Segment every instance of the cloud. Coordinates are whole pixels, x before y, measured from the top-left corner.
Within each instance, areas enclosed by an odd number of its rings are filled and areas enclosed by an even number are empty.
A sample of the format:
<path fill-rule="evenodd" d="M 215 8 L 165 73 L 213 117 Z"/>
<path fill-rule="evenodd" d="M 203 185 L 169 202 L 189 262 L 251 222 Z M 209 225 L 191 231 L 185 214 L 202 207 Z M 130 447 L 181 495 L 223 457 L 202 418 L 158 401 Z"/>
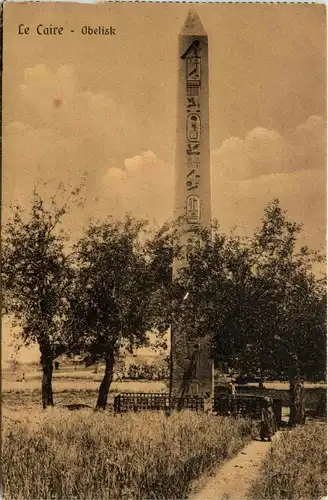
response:
<path fill-rule="evenodd" d="M 287 210 L 289 217 L 305 224 L 300 242 L 316 249 L 325 245 L 325 188 L 326 184 L 325 171 L 325 123 L 322 117 L 310 116 L 306 123 L 300 125 L 283 136 L 276 131 L 258 127 L 246 134 L 245 138 L 231 137 L 224 141 L 219 149 L 212 153 L 212 196 L 213 216 L 219 220 L 223 231 L 228 232 L 233 226 L 237 226 L 246 234 L 250 234 L 259 223 L 265 206 L 274 198 L 279 198 L 283 208 Z"/>
<path fill-rule="evenodd" d="M 118 215 L 122 215 L 128 211 L 132 212 L 134 216 L 147 218 L 160 224 L 172 217 L 173 211 L 173 198 L 174 170 L 172 166 L 158 158 L 154 152 L 148 150 L 131 158 L 126 159 L 122 168 L 109 168 L 103 177 L 103 186 L 106 206 L 110 206 L 112 212 Z"/>
<path fill-rule="evenodd" d="M 96 93 L 82 88 L 72 67 L 65 65 L 53 71 L 42 63 L 25 70 L 23 82 L 15 91 L 15 104 L 10 114 L 4 114 L 3 179 L 4 205 L 12 199 L 24 206 L 28 204 L 35 182 L 54 181 L 50 188 L 54 190 L 56 179 L 75 186 L 79 185 L 84 174 L 87 173 L 86 180 L 87 184 L 85 213 L 80 217 L 82 223 L 87 217 L 87 210 L 92 211 L 98 186 L 108 166 L 120 164 L 131 150 L 134 154 L 139 148 L 138 132 L 140 128 L 134 115 L 122 105 L 116 103 L 107 93 Z M 105 193 L 101 192 L 99 196 L 101 200 Z"/>
<path fill-rule="evenodd" d="M 219 149 L 212 153 L 212 216 L 218 219 L 224 232 L 229 232 L 236 225 L 242 234 L 250 234 L 259 223 L 264 212 L 264 208 L 273 198 L 279 198 L 283 208 L 287 210 L 289 217 L 305 224 L 301 242 L 315 248 L 324 245 L 325 217 L 324 120 L 320 117 L 312 116 L 303 124 L 283 136 L 276 131 L 258 127 L 248 133 L 245 138 L 231 137 L 224 141 Z M 109 167 L 103 178 L 106 203 L 107 208 L 118 214 L 130 211 L 137 216 L 155 219 L 160 223 L 172 217 L 174 185 L 174 167 L 161 161 L 151 150 L 125 160 L 121 168 Z"/>
<path fill-rule="evenodd" d="M 39 64 L 33 67 L 25 69 L 23 82 L 16 91 L 16 104 L 10 116 L 4 115 L 4 124 L 11 127 L 10 121 L 18 121 L 29 126 L 33 130 L 47 130 L 79 143 L 79 162 L 87 166 L 98 167 L 108 161 L 123 161 L 125 150 L 136 151 L 140 140 L 141 129 L 138 125 L 138 118 L 133 111 L 117 103 L 107 92 L 95 93 L 88 89 L 83 88 L 73 67 L 66 65 L 61 66 L 52 72 L 45 64 Z"/>
<path fill-rule="evenodd" d="M 223 183 L 213 182 L 213 186 L 217 186 L 217 197 L 213 196 L 213 216 L 218 219 L 224 232 L 229 232 L 233 226 L 238 226 L 240 234 L 250 234 L 259 224 L 264 212 L 264 207 L 276 197 L 280 200 L 282 208 L 287 210 L 289 219 L 304 223 L 304 229 L 301 234 L 300 243 L 317 249 L 323 246 L 325 242 L 325 172 L 322 168 L 285 173 L 276 173 L 260 176 L 254 179 L 238 181 L 227 181 Z"/>
<path fill-rule="evenodd" d="M 239 180 L 254 179 L 260 176 L 275 173 L 284 173 L 310 169 L 324 168 L 325 156 L 325 123 L 322 117 L 312 115 L 307 122 L 288 132 L 283 136 L 276 131 L 258 127 L 247 133 L 245 139 L 237 137 L 230 137 L 224 141 L 219 149 L 212 151 L 212 166 L 214 174 L 225 180 Z"/>
<path fill-rule="evenodd" d="M 5 205 L 9 199 L 15 199 L 23 205 L 27 204 L 35 181 L 56 179 L 78 186 L 84 172 L 87 172 L 86 209 L 79 214 L 78 220 L 81 226 L 91 214 L 100 219 L 109 214 L 122 216 L 127 211 L 160 223 L 172 217 L 174 190 L 174 166 L 165 162 L 150 144 L 148 150 L 141 147 L 145 140 L 134 109 L 128 109 L 105 93 L 96 93 L 82 87 L 73 68 L 67 65 L 51 70 L 43 63 L 25 70 L 24 79 L 18 90 L 17 102 L 10 116 L 4 115 L 3 191 Z M 229 137 L 211 154 L 213 216 L 219 219 L 224 231 L 229 231 L 233 225 L 243 225 L 248 233 L 262 216 L 264 207 L 273 197 L 279 197 L 291 216 L 304 221 L 306 233 L 315 245 L 323 242 L 325 191 L 325 122 L 321 116 L 310 116 L 306 122 L 284 133 L 258 126 L 242 137 Z M 173 148 L 168 143 L 166 149 Z"/>

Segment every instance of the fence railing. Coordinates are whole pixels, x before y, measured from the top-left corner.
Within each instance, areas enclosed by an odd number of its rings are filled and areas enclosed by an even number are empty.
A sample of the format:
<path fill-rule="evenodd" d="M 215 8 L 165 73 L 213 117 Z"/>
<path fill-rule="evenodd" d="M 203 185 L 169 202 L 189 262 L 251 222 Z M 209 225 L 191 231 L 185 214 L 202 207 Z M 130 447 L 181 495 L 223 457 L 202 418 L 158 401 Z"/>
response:
<path fill-rule="evenodd" d="M 164 411 L 185 409 L 204 412 L 205 408 L 205 401 L 203 397 L 199 396 L 186 396 L 182 398 L 175 397 L 170 399 L 168 394 L 162 393 L 141 393 L 122 393 L 114 397 L 114 409 L 115 413 L 120 413 L 146 411 Z M 239 394 L 234 395 L 226 394 L 217 394 L 211 401 L 212 411 L 220 415 L 227 415 L 248 417 L 257 420 L 261 418 L 261 411 L 263 404 L 263 396 Z M 282 419 L 282 407 L 280 399 L 273 399 L 273 408 L 278 426 Z"/>
<path fill-rule="evenodd" d="M 261 409 L 262 411 L 264 397 L 263 396 L 240 394 L 230 395 L 232 394 L 217 394 L 213 399 L 213 411 L 221 415 L 228 415 L 248 417 L 255 419 L 261 419 Z M 281 400 L 275 398 L 271 398 L 273 405 L 273 409 L 278 426 L 282 420 L 282 407 Z"/>
<path fill-rule="evenodd" d="M 182 398 L 172 398 L 170 399 L 168 394 L 158 393 L 122 393 L 114 397 L 114 411 L 117 413 L 122 413 L 134 411 L 165 411 L 167 410 L 186 409 L 194 411 L 204 411 L 204 399 L 199 396 L 186 396 Z"/>
<path fill-rule="evenodd" d="M 213 399 L 213 411 L 218 413 L 222 415 L 232 415 L 249 416 L 253 418 L 260 418 L 261 414 L 262 404 L 263 398 L 255 396 L 244 395 L 218 394 Z"/>

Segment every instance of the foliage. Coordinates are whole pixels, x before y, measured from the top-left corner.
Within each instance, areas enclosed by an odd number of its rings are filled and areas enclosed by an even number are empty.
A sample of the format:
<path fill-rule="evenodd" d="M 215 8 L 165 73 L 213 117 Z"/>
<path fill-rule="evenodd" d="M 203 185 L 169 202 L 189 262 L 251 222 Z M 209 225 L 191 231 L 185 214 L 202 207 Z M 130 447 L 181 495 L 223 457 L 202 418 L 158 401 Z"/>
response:
<path fill-rule="evenodd" d="M 13 325 L 19 329 L 18 337 L 26 345 L 38 343 L 41 354 L 41 363 L 44 369 L 43 388 L 43 405 L 53 404 L 51 383 L 52 369 L 52 361 L 66 350 L 65 335 L 65 324 L 67 316 L 67 292 L 72 276 L 70 257 L 67 253 L 67 238 L 60 226 L 64 215 L 69 211 L 70 201 L 79 195 L 80 189 L 76 189 L 71 192 L 63 206 L 58 206 L 56 195 L 52 196 L 47 207 L 40 195 L 34 189 L 30 212 L 25 214 L 19 206 L 12 207 L 11 217 L 5 226 L 3 233 L 1 262 L 2 272 L 3 306 L 2 313 L 9 316 Z"/>
<path fill-rule="evenodd" d="M 19 327 L 20 331 L 19 335 L 26 345 L 37 342 L 41 349 L 46 349 L 53 358 L 61 354 L 64 350 L 62 342 L 62 326 L 66 311 L 65 293 L 70 277 L 69 260 L 65 252 L 66 236 L 58 227 L 67 210 L 67 206 L 57 207 L 55 197 L 51 198 L 50 207 L 46 208 L 44 202 L 38 194 L 34 191 L 31 209 L 26 218 L 21 208 L 17 206 L 13 208 L 11 218 L 4 227 L 2 241 L 2 262 L 3 313 L 11 316 L 13 325 Z"/>
<path fill-rule="evenodd" d="M 147 332 L 156 327 L 152 310 L 153 294 L 169 278 L 164 274 L 155 240 L 142 242 L 146 237 L 147 223 L 127 216 L 122 221 L 109 218 L 103 223 L 91 224 L 76 246 L 76 269 L 74 285 L 71 296 L 71 328 L 75 335 L 72 339 L 72 350 L 80 351 L 84 349 L 93 360 L 104 359 L 109 349 L 123 348 L 129 352 L 148 343 Z"/>
<path fill-rule="evenodd" d="M 52 409 L 51 415 L 47 415 L 40 421 L 11 425 L 4 429 L 3 440 L 2 469 L 5 498 L 50 498 L 57 499 L 68 498 L 91 499 L 119 498 L 123 500 L 134 498 L 162 499 L 187 498 L 192 481 L 205 471 L 211 469 L 240 449 L 254 432 L 254 424 L 249 421 L 207 416 L 184 411 L 169 418 L 160 413 L 143 413 L 116 417 L 84 410 L 76 414 Z"/>
<path fill-rule="evenodd" d="M 167 331 L 172 322 L 172 317 L 174 316 L 176 308 L 176 297 L 180 297 L 181 293 L 181 287 L 177 281 L 173 282 L 173 264 L 174 260 L 181 260 L 183 253 L 183 248 L 180 242 L 181 236 L 183 232 L 180 225 L 181 221 L 177 220 L 178 221 L 166 223 L 156 231 L 152 232 L 145 244 L 145 251 L 149 269 L 149 273 L 152 277 L 154 285 L 150 297 L 149 307 L 151 311 L 151 315 L 153 328 L 157 329 L 162 332 Z M 159 342 L 153 347 L 164 349 L 167 347 L 165 342 Z"/>
<path fill-rule="evenodd" d="M 278 200 L 274 200 L 266 209 L 261 228 L 256 231 L 252 242 L 255 269 L 253 273 L 255 277 L 253 289 L 257 292 L 256 302 L 257 306 L 262 302 L 257 317 L 261 327 L 263 342 L 257 337 L 257 344 L 265 345 L 265 352 L 262 351 L 260 368 L 264 372 L 284 374 L 286 378 L 301 375 L 309 380 L 325 378 L 326 357 L 324 354 L 326 342 L 326 300 L 325 279 L 316 277 L 312 270 L 312 264 L 323 262 L 323 256 L 304 246 L 297 251 L 296 245 L 302 226 L 287 220 L 286 213 L 280 208 Z"/>
<path fill-rule="evenodd" d="M 169 368 L 168 364 L 163 362 L 155 363 L 150 364 L 148 363 L 138 364 L 140 365 L 134 364 L 130 364 L 128 371 L 128 378 L 134 380 L 138 379 L 159 380 L 167 379 L 169 376 Z"/>
<path fill-rule="evenodd" d="M 210 334 L 213 340 L 213 355 L 217 363 L 226 363 L 234 370 L 251 375 L 276 376 L 283 374 L 285 378 L 303 376 L 313 380 L 325 378 L 326 360 L 326 299 L 325 280 L 314 275 L 311 265 L 323 261 L 323 256 L 304 247 L 297 251 L 297 239 L 302 226 L 287 220 L 287 215 L 281 208 L 277 199 L 266 207 L 261 227 L 256 230 L 252 238 L 242 238 L 233 234 L 229 236 L 220 234 L 218 226 L 201 232 L 202 245 L 191 254 L 188 266 L 181 270 L 176 289 L 180 288 L 180 296 L 188 290 L 189 296 L 182 306 L 176 302 L 181 324 L 188 335 L 204 336 Z"/>
<path fill-rule="evenodd" d="M 256 481 L 252 486 L 249 498 L 256 500 L 279 500 L 283 499 L 294 500 L 319 500 L 327 495 L 327 461 L 326 446 L 327 426 L 322 424 L 311 425 L 299 427 L 283 434 L 279 440 L 273 444 L 272 448 L 265 460 Z"/>
<path fill-rule="evenodd" d="M 109 389 L 113 376 L 114 365 L 120 350 L 124 349 L 130 352 L 137 348 L 148 345 L 148 333 L 152 330 L 156 332 L 160 341 L 166 325 L 162 320 L 162 306 L 156 298 L 169 281 L 169 265 L 170 249 L 165 249 L 165 230 L 148 239 L 147 231 L 147 223 L 126 216 L 124 220 L 114 220 L 110 218 L 101 223 L 91 223 L 75 247 L 76 259 L 75 276 L 71 287 L 69 332 L 71 336 L 70 347 L 72 352 L 85 353 L 91 362 L 105 360 L 106 366 L 105 375 L 100 390 L 97 406 L 105 408 Z"/>

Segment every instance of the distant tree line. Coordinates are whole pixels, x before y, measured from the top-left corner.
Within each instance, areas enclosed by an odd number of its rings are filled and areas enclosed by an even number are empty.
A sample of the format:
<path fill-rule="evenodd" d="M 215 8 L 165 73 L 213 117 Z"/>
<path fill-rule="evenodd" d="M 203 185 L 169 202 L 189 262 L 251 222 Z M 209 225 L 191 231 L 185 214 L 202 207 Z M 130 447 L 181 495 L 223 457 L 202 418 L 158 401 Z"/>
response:
<path fill-rule="evenodd" d="M 123 378 L 135 380 L 141 379 L 152 380 L 163 380 L 169 378 L 169 364 L 167 363 L 155 364 L 157 363 L 145 363 L 141 364 L 130 364 L 127 370 L 123 374 Z"/>
<path fill-rule="evenodd" d="M 80 195 L 80 189 L 71 192 L 64 203 L 60 204 L 54 195 L 47 204 L 35 190 L 28 213 L 18 206 L 12 207 L 10 220 L 4 225 L 2 243 L 2 264 L 3 313 L 11 317 L 13 326 L 19 327 L 19 337 L 26 345 L 37 343 L 40 349 L 42 370 L 42 399 L 44 408 L 53 404 L 52 381 L 53 360 L 63 354 L 82 355 L 92 363 L 105 362 L 105 373 L 99 388 L 97 408 L 105 408 L 116 362 L 123 348 L 131 353 L 137 348 L 148 345 L 148 332 L 155 333 L 158 345 L 164 345 L 164 334 L 173 320 L 178 321 L 189 339 L 211 334 L 213 356 L 217 363 L 225 363 L 233 370 L 251 375 L 260 373 L 262 378 L 278 376 L 289 380 L 291 388 L 300 386 L 304 378 L 310 380 L 325 379 L 326 370 L 326 276 L 313 273 L 313 265 L 323 263 L 324 256 L 305 247 L 299 248 L 297 241 L 302 226 L 289 221 L 278 200 L 271 202 L 265 209 L 262 221 L 251 237 L 221 234 L 217 223 L 210 229 L 199 229 L 200 244 L 189 255 L 189 261 L 172 282 L 172 260 L 182 257 L 184 249 L 179 245 L 182 224 L 167 224 L 153 232 L 148 223 L 127 215 L 121 221 L 108 217 L 103 222 L 91 221 L 79 239 L 73 245 L 61 222 Z M 296 422 L 296 394 L 291 407 Z M 183 299 L 188 291 L 188 300 Z"/>

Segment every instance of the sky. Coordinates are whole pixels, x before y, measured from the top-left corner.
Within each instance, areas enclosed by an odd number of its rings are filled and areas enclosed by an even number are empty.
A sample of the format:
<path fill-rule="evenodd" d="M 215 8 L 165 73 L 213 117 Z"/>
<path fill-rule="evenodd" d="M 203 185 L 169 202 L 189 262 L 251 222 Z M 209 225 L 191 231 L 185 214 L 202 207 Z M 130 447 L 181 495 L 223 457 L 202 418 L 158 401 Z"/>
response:
<path fill-rule="evenodd" d="M 48 181 L 46 194 L 54 192 L 58 181 L 77 186 L 86 175 L 85 210 L 74 210 L 67 221 L 72 237 L 80 234 L 89 217 L 103 218 L 107 215 L 122 216 L 127 211 L 160 224 L 172 217 L 173 206 L 178 67 L 178 36 L 188 12 L 188 4 L 104 4 L 92 5 L 60 3 L 6 3 L 4 7 L 3 104 L 3 220 L 7 219 L 9 202 L 16 202 L 27 208 L 35 182 Z M 291 219 L 304 223 L 301 243 L 317 249 L 325 246 L 326 126 L 326 31 L 325 5 L 208 4 L 196 6 L 209 37 L 211 169 L 212 179 L 212 212 L 224 232 L 230 232 L 235 225 L 241 234 L 250 234 L 260 222 L 266 203 L 277 197 Z M 85 26 L 113 26 L 116 36 L 82 35 L 81 28 Z M 35 28 L 39 24 L 65 27 L 62 36 L 37 35 Z M 18 24 L 31 27 L 28 35 L 18 35 Z M 7 339 L 8 328 L 3 328 L 3 339 Z"/>

